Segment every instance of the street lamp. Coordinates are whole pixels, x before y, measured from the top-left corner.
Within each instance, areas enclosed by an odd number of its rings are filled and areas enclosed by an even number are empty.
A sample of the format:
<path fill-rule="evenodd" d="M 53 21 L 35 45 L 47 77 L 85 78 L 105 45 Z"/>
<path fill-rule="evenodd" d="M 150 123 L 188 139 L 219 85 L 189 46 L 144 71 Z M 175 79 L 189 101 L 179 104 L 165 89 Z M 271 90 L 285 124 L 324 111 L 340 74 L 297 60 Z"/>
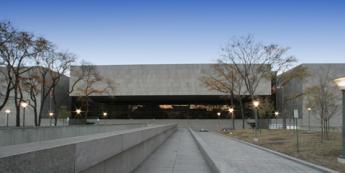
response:
<path fill-rule="evenodd" d="M 232 108 L 229 108 L 229 112 L 232 113 L 234 112 L 234 108 L 230 107 Z"/>
<path fill-rule="evenodd" d="M 260 103 L 258 100 L 254 100 L 253 103 L 254 108 L 256 109 L 255 112 L 255 123 L 256 121 L 255 128 L 255 136 L 257 136 L 257 131 L 259 123 L 258 120 L 258 107 Z"/>
<path fill-rule="evenodd" d="M 308 112 L 308 130 L 310 131 L 311 130 L 310 125 L 310 113 L 312 109 L 309 107 L 307 108 Z"/>
<path fill-rule="evenodd" d="M 218 120 L 218 128 L 220 128 L 220 122 L 219 117 L 220 119 L 221 113 L 219 112 L 217 112 Z"/>
<path fill-rule="evenodd" d="M 54 114 L 53 112 L 49 112 L 50 122 L 50 126 L 52 126 L 52 118 Z"/>
<path fill-rule="evenodd" d="M 107 117 L 108 113 L 107 112 L 103 112 L 103 117 Z"/>
<path fill-rule="evenodd" d="M 230 108 L 229 109 L 230 114 L 231 112 L 232 122 L 232 128 L 235 129 L 234 116 L 234 108 L 232 107 Z"/>
<path fill-rule="evenodd" d="M 10 109 L 6 109 L 5 111 L 7 119 L 6 117 L 6 127 L 8 127 L 8 123 L 9 115 L 11 112 L 11 110 Z"/>
<path fill-rule="evenodd" d="M 342 150 L 342 154 L 338 160 L 340 162 L 345 163 L 345 77 L 340 77 L 342 78 L 335 79 L 334 81 L 339 88 L 342 92 L 343 98 L 343 116 L 342 139 L 342 146 L 343 146 Z"/>
<path fill-rule="evenodd" d="M 28 103 L 24 101 L 21 101 L 20 105 L 23 109 L 23 127 L 25 127 L 25 110 L 28 105 Z"/>
<path fill-rule="evenodd" d="M 276 129 L 278 129 L 277 120 L 277 116 L 278 118 L 279 112 L 278 111 L 274 111 L 276 112 L 274 113 L 276 122 L 275 121 L 276 127 Z"/>
<path fill-rule="evenodd" d="M 80 115 L 82 111 L 80 110 L 82 109 L 76 109 L 76 111 L 75 111 L 77 115 Z"/>

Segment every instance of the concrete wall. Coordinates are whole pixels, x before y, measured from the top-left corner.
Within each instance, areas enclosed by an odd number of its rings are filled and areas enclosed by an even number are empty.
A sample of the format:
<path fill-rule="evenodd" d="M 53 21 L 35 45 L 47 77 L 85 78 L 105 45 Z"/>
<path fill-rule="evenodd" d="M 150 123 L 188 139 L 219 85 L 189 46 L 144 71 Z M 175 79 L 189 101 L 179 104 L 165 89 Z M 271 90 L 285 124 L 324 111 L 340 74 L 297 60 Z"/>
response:
<path fill-rule="evenodd" d="M 3 172 L 17 172 L 36 173 L 59 172 L 69 173 L 84 172 L 94 172 L 101 173 L 106 172 L 129 173 L 147 157 L 163 142 L 176 130 L 176 125 L 171 124 L 169 125 L 157 125 L 121 131 L 116 131 L 104 133 L 68 138 L 25 144 L 0 147 L 0 170 Z"/>
<path fill-rule="evenodd" d="M 199 79 L 204 75 L 213 71 L 212 64 L 160 64 L 158 65 L 100 65 L 95 67 L 99 74 L 106 79 L 113 81 L 114 89 L 111 93 L 100 93 L 96 95 L 108 96 L 112 95 L 119 96 L 178 96 L 185 95 L 189 96 L 194 95 L 225 95 L 222 93 L 208 90 Z M 271 81 L 266 79 L 262 79 L 258 86 L 256 93 L 258 95 L 271 95 Z M 80 66 L 72 66 L 71 70 L 70 87 L 77 78 L 76 76 L 80 70 Z M 69 95 L 73 96 L 84 95 L 76 90 Z M 104 84 L 98 83 L 96 87 L 104 88 Z M 82 81 L 78 84 L 82 87 L 86 83 Z"/>
<path fill-rule="evenodd" d="M 342 124 L 342 102 L 341 91 L 336 87 L 334 82 L 333 81 L 334 79 L 345 76 L 345 65 L 344 63 L 342 64 L 303 64 L 303 66 L 307 67 L 309 71 L 312 75 L 308 77 L 305 81 L 303 85 L 303 88 L 304 92 L 308 88 L 314 86 L 319 86 L 320 80 L 329 80 L 329 86 L 332 92 L 337 96 L 335 104 L 339 105 L 337 112 L 332 117 L 330 120 L 330 126 L 333 127 L 337 128 L 341 128 Z M 317 111 L 316 112 L 314 107 L 313 109 L 310 114 L 311 114 L 311 125 L 315 127 L 320 127 L 320 117 Z M 308 105 L 307 97 L 303 97 L 303 108 L 304 106 L 303 113 L 304 117 L 303 118 L 305 123 L 307 122 L 308 117 L 308 113 L 307 109 Z M 307 126 L 307 124 L 302 125 Z"/>
<path fill-rule="evenodd" d="M 146 126 L 146 124 L 136 124 L 132 124 L 110 125 L 83 125 L 77 126 L 53 127 L 55 126 L 49 127 L 38 127 L 16 128 L 0 128 L 0 146 L 12 145 L 19 144 L 49 140 L 61 138 L 71 137 L 99 133 L 107 132 L 111 131 L 128 129 Z"/>
<path fill-rule="evenodd" d="M 320 81 L 327 80 L 329 87 L 338 98 L 336 98 L 336 103 L 334 103 L 339 105 L 337 112 L 332 117 L 330 121 L 330 126 L 333 128 L 341 128 L 342 124 L 342 115 L 341 92 L 335 85 L 333 81 L 336 78 L 345 76 L 345 64 L 326 64 L 303 64 L 299 65 L 306 68 L 309 74 L 304 80 L 293 80 L 288 83 L 284 88 L 279 90 L 279 96 L 282 96 L 286 99 L 292 95 L 297 94 L 306 94 L 307 89 L 314 86 L 320 86 Z M 310 123 L 313 129 L 320 129 L 320 117 L 318 111 L 316 111 L 315 105 L 309 105 L 308 100 L 306 95 L 303 95 L 297 99 L 290 100 L 282 105 L 280 101 L 281 98 L 278 99 L 278 104 L 281 104 L 277 107 L 285 106 L 287 117 L 292 117 L 294 108 L 299 110 L 300 119 L 302 117 L 301 126 L 306 127 L 308 126 L 308 119 L 309 114 L 307 108 L 315 106 L 310 113 Z"/>

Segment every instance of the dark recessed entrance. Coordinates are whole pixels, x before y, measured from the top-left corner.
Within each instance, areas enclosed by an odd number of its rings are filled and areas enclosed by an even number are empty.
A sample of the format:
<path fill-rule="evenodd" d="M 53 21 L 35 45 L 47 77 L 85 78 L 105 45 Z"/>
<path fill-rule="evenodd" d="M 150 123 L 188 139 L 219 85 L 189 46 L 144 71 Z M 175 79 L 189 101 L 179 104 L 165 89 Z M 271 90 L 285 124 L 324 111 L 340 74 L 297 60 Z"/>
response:
<path fill-rule="evenodd" d="M 203 119 L 230 118 L 230 113 L 226 110 L 231 106 L 229 96 L 208 96 L 204 95 L 202 96 L 112 96 L 97 96 L 89 97 L 89 106 L 87 113 L 86 112 L 87 108 L 86 104 L 85 97 L 72 97 L 72 105 L 76 105 L 72 109 L 72 111 L 78 108 L 82 109 L 82 115 L 77 115 L 81 117 L 87 115 L 88 118 L 97 118 L 124 119 Z M 245 118 L 248 118 L 252 116 L 252 111 L 248 107 L 250 103 L 250 99 L 244 99 L 245 111 Z M 234 103 L 234 108 L 239 108 L 239 102 L 235 100 Z M 235 114 L 236 118 L 241 118 L 240 112 L 238 110 Z M 106 117 L 102 116 L 104 112 L 108 113 Z M 217 116 L 217 112 L 221 112 L 221 116 Z M 74 117 L 77 116 L 74 112 Z"/>

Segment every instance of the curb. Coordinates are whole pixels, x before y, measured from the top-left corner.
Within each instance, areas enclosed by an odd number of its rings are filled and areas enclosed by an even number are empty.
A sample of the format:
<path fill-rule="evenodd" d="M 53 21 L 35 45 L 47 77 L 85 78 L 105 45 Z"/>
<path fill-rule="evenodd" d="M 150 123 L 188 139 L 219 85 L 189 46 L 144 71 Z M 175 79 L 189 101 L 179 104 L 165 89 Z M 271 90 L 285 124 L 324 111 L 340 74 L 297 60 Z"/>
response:
<path fill-rule="evenodd" d="M 200 150 L 203 157 L 206 160 L 207 164 L 210 168 L 213 173 L 236 173 L 236 171 L 231 168 L 224 160 L 218 157 L 217 158 L 217 153 L 214 153 L 212 149 L 208 147 L 208 146 L 199 135 L 189 128 L 189 130 L 199 149 Z"/>
<path fill-rule="evenodd" d="M 215 158 L 210 156 L 213 155 L 209 152 L 212 150 L 208 149 L 207 150 L 207 145 L 194 131 L 190 128 L 189 127 L 189 132 L 190 132 L 194 140 L 197 144 L 198 147 L 201 152 L 202 156 L 203 156 L 207 163 L 207 164 L 210 168 L 213 173 L 221 173 L 221 172 L 217 165 L 215 160 L 213 159 Z"/>
<path fill-rule="evenodd" d="M 264 147 L 254 144 L 238 139 L 233 137 L 218 133 L 212 132 L 218 135 L 226 137 L 243 144 L 259 149 L 264 151 L 269 152 L 276 155 L 292 161 L 297 163 L 302 164 L 311 168 L 316 169 L 322 172 L 327 173 L 341 173 L 334 170 L 318 165 L 302 160 L 288 155 L 286 154 L 281 153 Z"/>

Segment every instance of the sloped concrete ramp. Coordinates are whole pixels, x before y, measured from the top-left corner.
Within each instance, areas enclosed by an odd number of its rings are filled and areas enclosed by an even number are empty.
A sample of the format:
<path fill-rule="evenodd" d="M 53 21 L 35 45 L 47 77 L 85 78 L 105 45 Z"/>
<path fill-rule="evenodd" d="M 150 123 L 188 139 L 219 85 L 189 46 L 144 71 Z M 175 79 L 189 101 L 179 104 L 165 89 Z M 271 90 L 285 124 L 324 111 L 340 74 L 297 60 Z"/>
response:
<path fill-rule="evenodd" d="M 211 173 L 211 172 L 201 154 L 196 143 L 187 129 L 180 128 L 164 143 L 145 161 L 133 172 L 135 173 Z"/>
<path fill-rule="evenodd" d="M 307 162 L 278 153 L 234 139 L 218 134 L 211 132 L 202 133 L 200 132 L 192 132 L 193 135 L 202 148 L 206 148 L 209 156 L 211 157 L 211 159 L 215 164 L 217 168 L 214 172 L 225 173 L 294 173 L 335 173 L 337 172 L 324 167 Z"/>

